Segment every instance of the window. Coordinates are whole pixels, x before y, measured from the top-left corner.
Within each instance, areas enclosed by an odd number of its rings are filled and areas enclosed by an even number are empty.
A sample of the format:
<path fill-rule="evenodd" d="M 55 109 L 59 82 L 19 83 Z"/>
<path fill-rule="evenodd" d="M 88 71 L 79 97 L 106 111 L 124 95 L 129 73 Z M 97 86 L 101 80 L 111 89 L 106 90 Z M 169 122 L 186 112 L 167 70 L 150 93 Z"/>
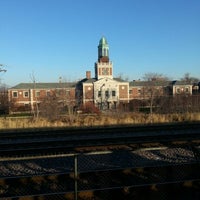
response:
<path fill-rule="evenodd" d="M 70 90 L 67 89 L 66 92 L 66 96 L 70 96 Z"/>
<path fill-rule="evenodd" d="M 116 95 L 116 91 L 112 91 L 112 96 L 115 97 Z"/>
<path fill-rule="evenodd" d="M 180 88 L 177 88 L 176 91 L 178 94 L 181 92 Z"/>
<path fill-rule="evenodd" d="M 39 97 L 40 95 L 40 91 L 36 91 L 36 97 Z"/>
<path fill-rule="evenodd" d="M 189 93 L 189 88 L 187 86 L 185 89 L 186 94 L 187 93 Z"/>
<path fill-rule="evenodd" d="M 99 55 L 101 58 L 102 54 L 102 49 L 99 49 Z"/>
<path fill-rule="evenodd" d="M 98 91 L 98 97 L 101 97 L 101 91 Z"/>
<path fill-rule="evenodd" d="M 18 93 L 19 92 L 15 91 L 13 93 L 12 91 L 12 95 L 14 98 L 18 98 Z"/>
<path fill-rule="evenodd" d="M 29 96 L 29 92 L 28 91 L 24 91 L 23 94 L 24 98 L 28 98 Z"/>
<path fill-rule="evenodd" d="M 56 89 L 56 96 L 59 96 L 57 97 L 62 96 L 64 95 L 64 90 L 60 89 Z"/>
<path fill-rule="evenodd" d="M 102 75 L 109 75 L 109 69 L 107 68 L 102 68 Z"/>
<path fill-rule="evenodd" d="M 47 97 L 51 96 L 50 95 L 50 91 L 47 91 L 46 94 Z"/>
<path fill-rule="evenodd" d="M 105 97 L 109 97 L 109 91 L 105 91 Z"/>
<path fill-rule="evenodd" d="M 102 49 L 104 50 L 104 55 L 102 56 L 107 56 L 107 52 L 106 49 Z"/>
<path fill-rule="evenodd" d="M 29 108 L 29 104 L 25 103 L 24 106 L 25 108 Z"/>

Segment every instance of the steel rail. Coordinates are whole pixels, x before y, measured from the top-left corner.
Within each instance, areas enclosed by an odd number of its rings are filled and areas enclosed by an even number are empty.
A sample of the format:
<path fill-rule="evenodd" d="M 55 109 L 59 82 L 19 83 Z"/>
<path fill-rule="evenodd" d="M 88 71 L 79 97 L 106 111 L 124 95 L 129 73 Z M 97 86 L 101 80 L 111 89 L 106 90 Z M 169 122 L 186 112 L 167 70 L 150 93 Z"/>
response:
<path fill-rule="evenodd" d="M 153 125 L 137 126 L 130 125 L 124 126 L 93 127 L 77 128 L 62 128 L 34 129 L 14 130 L 4 131 L 6 130 L 0 132 L 0 154 L 9 154 L 13 153 L 15 154 L 25 152 L 57 151 L 71 149 L 71 150 L 77 147 L 98 146 L 107 145 L 134 144 L 138 143 L 159 142 L 171 142 L 177 140 L 185 141 L 190 142 L 193 140 L 200 140 L 200 123 L 178 123 L 176 124 Z"/>

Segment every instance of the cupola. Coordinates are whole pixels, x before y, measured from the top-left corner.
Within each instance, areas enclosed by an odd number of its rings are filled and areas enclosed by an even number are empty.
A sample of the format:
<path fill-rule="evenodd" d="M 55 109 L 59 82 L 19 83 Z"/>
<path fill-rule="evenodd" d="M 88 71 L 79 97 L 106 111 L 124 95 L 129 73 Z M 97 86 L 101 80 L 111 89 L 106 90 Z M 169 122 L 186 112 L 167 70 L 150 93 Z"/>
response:
<path fill-rule="evenodd" d="M 107 41 L 105 37 L 102 37 L 99 42 L 98 49 L 98 61 L 101 62 L 109 62 L 109 47 Z"/>

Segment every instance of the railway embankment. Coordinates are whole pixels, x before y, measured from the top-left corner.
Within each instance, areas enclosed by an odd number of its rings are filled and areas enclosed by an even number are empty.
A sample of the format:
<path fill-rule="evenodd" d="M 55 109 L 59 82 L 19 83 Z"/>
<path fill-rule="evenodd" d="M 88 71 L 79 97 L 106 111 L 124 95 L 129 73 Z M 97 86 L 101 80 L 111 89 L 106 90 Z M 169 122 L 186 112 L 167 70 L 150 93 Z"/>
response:
<path fill-rule="evenodd" d="M 142 113 L 128 112 L 130 113 L 118 112 L 108 112 L 110 113 L 94 114 L 78 114 L 64 115 L 60 116 L 56 119 L 52 120 L 45 118 L 40 117 L 36 118 L 30 116 L 26 117 L 26 116 L 21 117 L 17 116 L 8 116 L 0 117 L 0 129 L 9 129 L 28 128 L 51 127 L 86 127 L 99 126 L 118 125 L 135 124 L 135 125 L 139 124 L 146 125 L 144 124 L 164 123 L 168 123 L 181 122 L 185 123 L 195 121 L 200 121 L 200 113 L 182 113 L 160 114 L 153 114 L 153 115 Z"/>

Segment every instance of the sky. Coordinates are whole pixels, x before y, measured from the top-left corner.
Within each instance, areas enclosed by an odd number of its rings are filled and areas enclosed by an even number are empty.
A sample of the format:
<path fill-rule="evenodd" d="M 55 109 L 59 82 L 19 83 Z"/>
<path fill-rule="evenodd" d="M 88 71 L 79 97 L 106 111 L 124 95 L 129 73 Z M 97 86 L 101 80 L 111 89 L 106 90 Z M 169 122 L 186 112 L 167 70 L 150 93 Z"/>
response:
<path fill-rule="evenodd" d="M 113 63 L 113 72 L 115 77 L 120 75 L 130 81 L 133 80 L 142 79 L 146 73 L 155 73 L 162 74 L 174 80 L 180 79 L 187 73 L 194 77 L 200 78 L 200 0 L 0 0 L 0 59 L 1 69 L 6 69 L 6 72 L 0 72 L 0 84 L 5 84 L 11 87 L 23 82 L 33 82 L 33 78 L 37 82 L 58 82 L 60 76 L 65 81 L 77 81 L 85 77 L 86 71 L 90 71 L 94 78 L 94 64 L 98 58 L 98 48 L 99 41 L 104 35 L 109 45 L 109 51 L 110 59 Z"/>

